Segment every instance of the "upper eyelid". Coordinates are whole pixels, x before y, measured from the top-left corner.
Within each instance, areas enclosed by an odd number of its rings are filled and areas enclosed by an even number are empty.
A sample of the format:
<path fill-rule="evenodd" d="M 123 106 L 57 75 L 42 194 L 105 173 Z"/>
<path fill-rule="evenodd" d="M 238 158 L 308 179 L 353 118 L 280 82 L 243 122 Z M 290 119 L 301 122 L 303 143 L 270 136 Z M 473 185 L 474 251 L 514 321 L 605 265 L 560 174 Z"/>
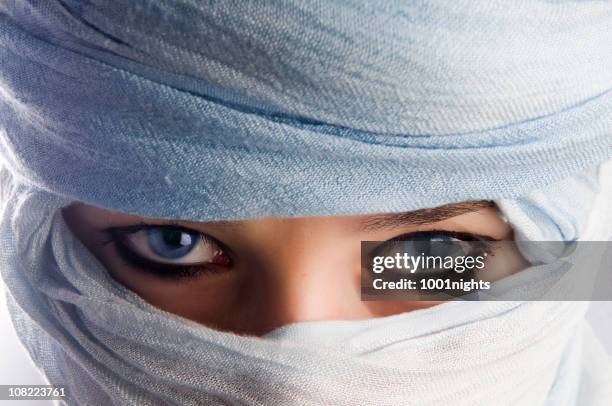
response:
<path fill-rule="evenodd" d="M 409 241 L 409 237 L 418 234 L 442 234 L 456 236 L 468 236 L 475 239 L 469 242 L 476 245 L 477 248 L 492 253 L 496 248 L 496 242 L 500 242 L 501 240 L 490 236 L 465 232 L 461 232 L 446 230 L 435 229 L 433 230 L 425 230 L 406 233 L 399 235 L 385 241 L 382 241 L 380 245 L 373 249 L 370 253 L 375 252 L 385 246 L 386 243 L 394 243 L 404 241 Z M 464 238 L 462 241 L 466 241 Z"/>
<path fill-rule="evenodd" d="M 216 238 L 205 232 L 184 226 L 178 223 L 171 223 L 155 224 L 140 222 L 142 223 L 125 226 L 116 226 L 108 227 L 100 231 L 110 234 L 113 238 L 117 234 L 131 234 L 148 229 L 159 228 L 170 228 L 183 230 L 183 231 L 196 234 L 205 242 L 214 244 L 220 248 L 226 255 L 230 256 L 230 258 L 235 259 L 235 255 L 232 249 L 230 248 L 224 243 Z M 108 242 L 112 242 L 112 238 Z"/>
<path fill-rule="evenodd" d="M 483 240 L 488 242 L 501 241 L 493 237 L 486 235 L 479 234 L 466 232 L 461 232 L 448 230 L 438 229 L 433 229 L 431 230 L 425 230 L 417 231 L 406 233 L 401 234 L 392 238 L 386 241 L 397 241 L 406 238 L 412 237 L 419 234 L 443 234 L 455 236 L 469 236 L 475 238 L 479 240 Z"/>
<path fill-rule="evenodd" d="M 132 233 L 140 231 L 145 229 L 156 228 L 172 228 L 179 229 L 193 233 L 206 234 L 198 230 L 186 227 L 178 223 L 168 223 L 154 224 L 141 222 L 137 224 L 121 226 L 112 226 L 104 228 L 102 231 L 108 231 L 119 232 Z"/>
<path fill-rule="evenodd" d="M 139 223 L 139 224 L 124 226 L 114 226 L 99 230 L 103 232 L 129 233 L 133 233 L 147 229 L 156 228 L 173 228 L 182 230 L 188 232 L 195 233 L 208 238 L 213 242 L 218 244 L 223 248 L 224 244 L 208 234 L 202 231 L 192 228 L 186 227 L 178 223 L 153 224 L 149 223 Z M 492 236 L 474 233 L 440 229 L 432 229 L 430 230 L 422 230 L 405 233 L 392 237 L 389 241 L 395 240 L 421 234 L 430 234 L 437 233 L 451 235 L 457 235 L 468 236 L 491 241 L 500 241 Z"/>
<path fill-rule="evenodd" d="M 156 228 L 176 228 L 187 232 L 196 233 L 206 242 L 215 244 L 228 255 L 234 259 L 236 254 L 227 245 L 208 234 L 198 230 L 183 226 L 177 223 L 154 224 L 146 223 L 140 223 L 135 225 L 110 227 L 100 230 L 114 236 L 115 233 L 122 234 L 130 234 L 147 229 Z M 454 236 L 467 236 L 482 241 L 488 242 L 501 241 L 491 236 L 479 234 L 440 229 L 434 229 L 430 230 L 423 230 L 400 234 L 386 241 L 396 241 L 409 238 L 421 234 L 442 234 Z M 111 238 L 107 243 L 112 241 Z"/>

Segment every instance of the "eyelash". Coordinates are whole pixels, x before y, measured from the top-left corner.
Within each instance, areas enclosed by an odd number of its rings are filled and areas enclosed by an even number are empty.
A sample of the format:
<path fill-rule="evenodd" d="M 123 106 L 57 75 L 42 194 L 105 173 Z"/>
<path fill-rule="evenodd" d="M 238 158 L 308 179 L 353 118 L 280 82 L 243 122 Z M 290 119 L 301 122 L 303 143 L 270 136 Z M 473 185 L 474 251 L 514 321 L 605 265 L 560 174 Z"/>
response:
<path fill-rule="evenodd" d="M 100 230 L 109 237 L 101 243 L 105 245 L 113 243 L 120 258 L 129 265 L 163 278 L 179 280 L 193 278 L 201 275 L 214 274 L 230 270 L 212 264 L 182 265 L 175 265 L 151 261 L 134 252 L 122 239 L 127 235 L 153 228 L 171 228 L 198 234 L 198 238 L 205 242 L 217 245 L 228 256 L 231 252 L 223 243 L 206 234 L 187 228 L 175 223 L 160 225 L 142 223 L 137 225 L 118 227 L 112 227 Z M 479 241 L 483 244 L 482 252 L 493 254 L 489 242 L 500 241 L 489 236 L 468 233 L 434 229 L 402 234 L 392 238 L 386 241 L 399 241 L 416 238 L 420 236 L 430 236 L 440 234 L 465 241 Z"/>
<path fill-rule="evenodd" d="M 422 236 L 426 236 L 430 237 L 436 235 L 442 235 L 464 241 L 468 241 L 474 244 L 470 255 L 475 256 L 485 255 L 494 257 L 496 249 L 493 243 L 501 241 L 492 237 L 484 235 L 437 229 L 432 229 L 432 230 L 412 232 L 399 235 L 388 240 L 373 250 L 375 252 L 382 247 L 384 243 L 411 240 L 415 240 Z M 454 276 L 455 274 L 450 270 L 443 273 L 449 273 Z"/>
<path fill-rule="evenodd" d="M 163 278 L 180 280 L 181 279 L 192 278 L 200 275 L 220 273 L 229 270 L 212 264 L 178 265 L 156 262 L 147 259 L 138 254 L 123 241 L 126 236 L 137 232 L 155 228 L 170 228 L 198 234 L 198 238 L 202 241 L 216 245 L 228 255 L 230 254 L 230 250 L 221 242 L 206 234 L 182 226 L 176 223 L 172 223 L 160 225 L 142 223 L 137 225 L 120 227 L 111 227 L 101 231 L 109 237 L 101 243 L 104 245 L 113 244 L 120 258 L 129 265 Z"/>
<path fill-rule="evenodd" d="M 401 241 L 407 239 L 413 239 L 421 235 L 426 235 L 430 236 L 433 234 L 443 234 L 443 235 L 459 239 L 465 241 L 472 241 L 486 243 L 494 242 L 499 240 L 489 236 L 477 234 L 462 232 L 438 229 L 431 229 L 433 230 L 420 231 L 399 235 L 386 241 Z"/>

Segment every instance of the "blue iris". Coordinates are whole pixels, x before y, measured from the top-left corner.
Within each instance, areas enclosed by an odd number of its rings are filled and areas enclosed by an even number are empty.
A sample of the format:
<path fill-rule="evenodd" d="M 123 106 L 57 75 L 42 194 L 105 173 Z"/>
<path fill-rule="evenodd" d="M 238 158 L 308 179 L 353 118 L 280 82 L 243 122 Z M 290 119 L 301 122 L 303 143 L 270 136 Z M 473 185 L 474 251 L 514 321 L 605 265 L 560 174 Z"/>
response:
<path fill-rule="evenodd" d="M 147 241 L 149 246 L 153 252 L 161 257 L 169 259 L 175 259 L 183 257 L 193 250 L 198 241 L 198 233 L 176 228 L 163 227 L 161 228 L 149 228 L 147 231 Z"/>
<path fill-rule="evenodd" d="M 414 256 L 422 255 L 441 257 L 471 255 L 486 249 L 482 242 L 476 236 L 466 233 L 447 231 L 424 231 L 404 235 L 410 239 L 395 241 L 391 240 L 391 244 L 384 244 L 380 247 L 393 253 L 404 253 Z"/>

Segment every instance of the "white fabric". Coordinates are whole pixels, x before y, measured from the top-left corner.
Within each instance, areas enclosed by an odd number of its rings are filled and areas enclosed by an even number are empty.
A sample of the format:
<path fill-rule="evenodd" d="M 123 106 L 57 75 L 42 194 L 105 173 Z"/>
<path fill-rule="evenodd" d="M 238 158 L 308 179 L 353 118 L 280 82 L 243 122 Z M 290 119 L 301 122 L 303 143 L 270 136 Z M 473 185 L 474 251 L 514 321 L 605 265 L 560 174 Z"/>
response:
<path fill-rule="evenodd" d="M 152 307 L 112 280 L 88 251 L 70 233 L 57 209 L 67 203 L 62 199 L 12 182 L 9 177 L 3 179 L 2 235 L 14 238 L 14 251 L 2 253 L 12 266 L 4 272 L 15 325 L 30 354 L 52 383 L 69 385 L 72 404 L 110 404 L 125 405 L 194 404 L 387 405 L 491 405 L 559 405 L 588 404 L 575 402 L 581 386 L 590 384 L 579 371 L 583 343 L 580 335 L 588 302 L 453 302 L 405 314 L 366 321 L 333 321 L 297 324 L 280 328 L 262 339 L 214 331 Z M 610 362 L 600 357 L 588 359 L 587 368 L 603 371 Z M 585 395 L 608 396 L 602 392 L 588 391 Z M 607 207 L 603 197 L 594 207 Z M 592 214 L 596 222 L 601 213 Z"/>

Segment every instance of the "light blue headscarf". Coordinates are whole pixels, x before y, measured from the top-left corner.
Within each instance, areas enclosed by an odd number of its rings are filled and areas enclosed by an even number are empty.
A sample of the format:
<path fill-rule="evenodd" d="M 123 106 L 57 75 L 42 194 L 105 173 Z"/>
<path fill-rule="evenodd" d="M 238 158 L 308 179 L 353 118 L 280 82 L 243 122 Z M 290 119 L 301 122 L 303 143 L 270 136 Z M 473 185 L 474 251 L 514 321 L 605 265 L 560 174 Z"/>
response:
<path fill-rule="evenodd" d="M 612 7 L 606 1 L 566 2 L 522 1 L 509 7 L 498 1 L 385 2 L 247 1 L 240 4 L 155 1 L 31 1 L 3 2 L 0 29 L 2 143 L 10 170 L 29 182 L 57 194 L 106 207 L 156 217 L 211 219 L 347 214 L 410 210 L 463 200 L 514 197 L 600 163 L 612 155 Z"/>
<path fill-rule="evenodd" d="M 598 1 L 467 1 L 288 1 L 258 2 L 11 0 L 0 3 L 0 269 L 7 285 L 14 323 L 27 349 L 52 383 L 69 385 L 72 404 L 348 404 L 487 405 L 491 404 L 570 405 L 582 397 L 585 381 L 580 374 L 584 303 L 449 303 L 426 310 L 363 322 L 325 322 L 285 327 L 263 339 L 218 332 L 155 309 L 111 279 L 91 254 L 71 235 L 57 210 L 75 200 L 134 214 L 189 220 L 225 220 L 271 216 L 304 216 L 406 211 L 466 200 L 496 199 L 523 239 L 579 240 L 600 192 L 597 167 L 612 155 L 612 4 Z M 612 396 L 601 387 L 589 391 L 593 399 Z"/>

